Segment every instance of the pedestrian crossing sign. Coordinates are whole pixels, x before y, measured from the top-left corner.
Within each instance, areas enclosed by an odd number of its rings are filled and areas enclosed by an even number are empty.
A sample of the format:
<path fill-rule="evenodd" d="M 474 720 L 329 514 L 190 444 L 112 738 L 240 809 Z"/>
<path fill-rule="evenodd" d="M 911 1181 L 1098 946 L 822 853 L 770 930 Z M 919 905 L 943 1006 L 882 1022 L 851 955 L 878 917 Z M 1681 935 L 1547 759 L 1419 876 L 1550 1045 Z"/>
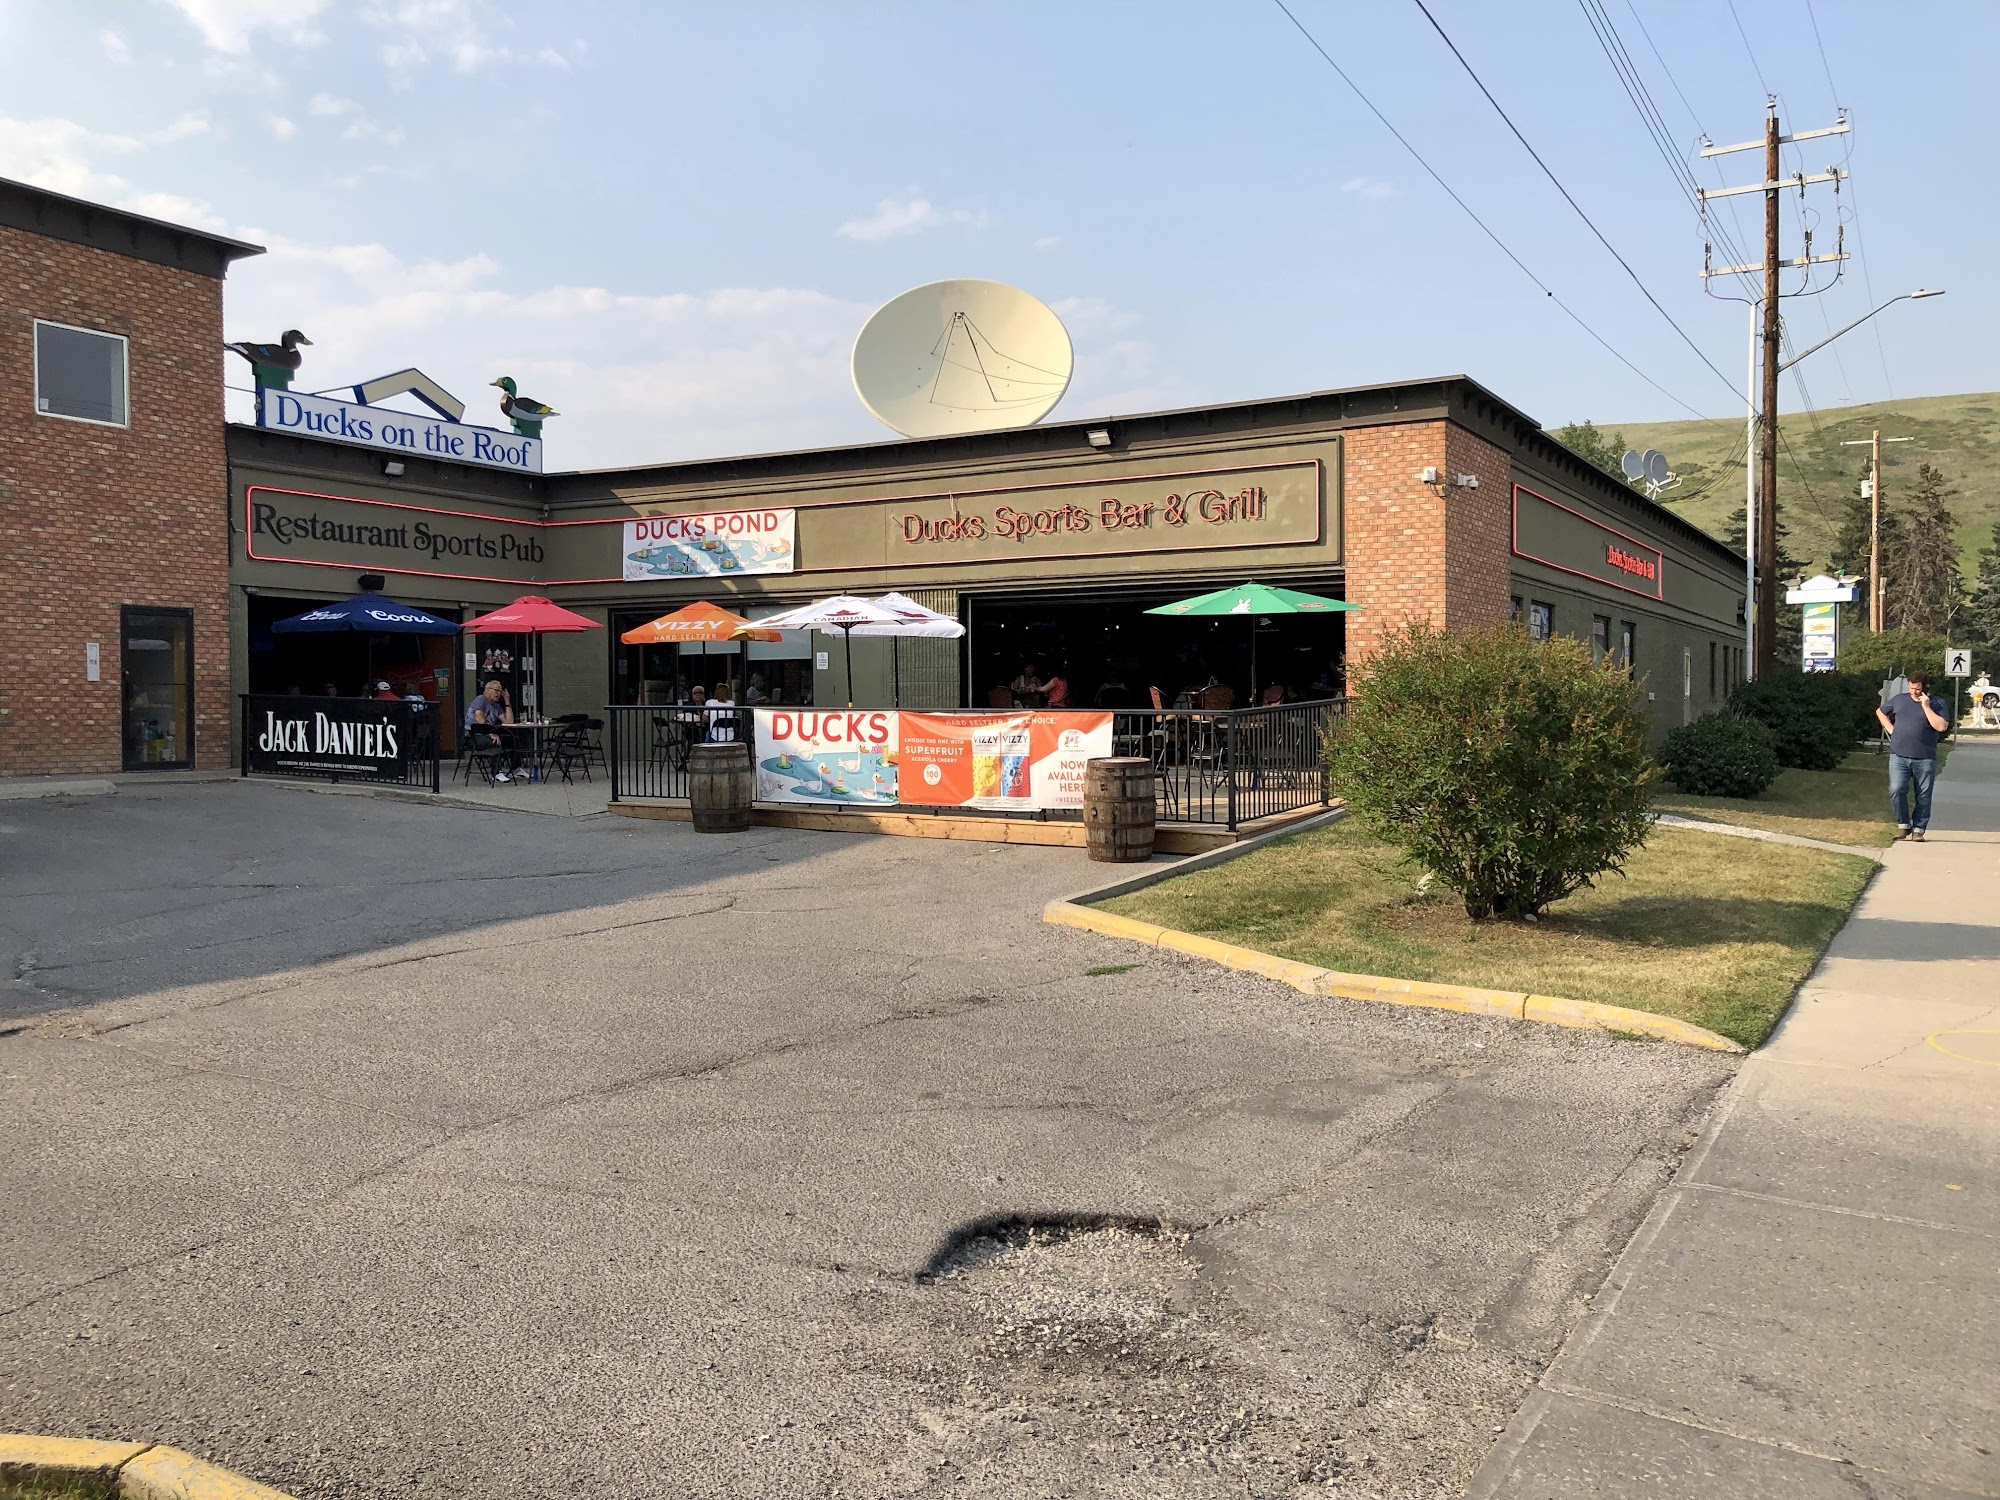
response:
<path fill-rule="evenodd" d="M 1946 654 L 1945 675 L 1949 677 L 1963 677 L 1971 675 L 1971 654 L 1969 648 L 1948 648 Z"/>

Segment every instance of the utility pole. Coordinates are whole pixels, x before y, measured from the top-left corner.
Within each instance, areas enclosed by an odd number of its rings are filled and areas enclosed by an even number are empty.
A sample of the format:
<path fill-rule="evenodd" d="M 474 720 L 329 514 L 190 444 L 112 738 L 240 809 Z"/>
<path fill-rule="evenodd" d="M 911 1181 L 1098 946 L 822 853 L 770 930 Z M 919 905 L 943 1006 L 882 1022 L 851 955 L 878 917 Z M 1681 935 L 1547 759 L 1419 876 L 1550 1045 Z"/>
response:
<path fill-rule="evenodd" d="M 1747 497 L 1746 538 L 1751 575 L 1746 582 L 1750 641 L 1750 677 L 1764 677 L 1774 669 L 1776 612 L 1779 598 L 1776 571 L 1777 527 L 1778 376 L 1780 372 L 1782 269 L 1844 260 L 1844 226 L 1833 254 L 1813 255 L 1809 231 L 1799 257 L 1783 258 L 1778 195 L 1789 186 L 1803 192 L 1808 186 L 1830 182 L 1836 186 L 1849 174 L 1835 166 L 1816 176 L 1799 173 L 1781 179 L 1783 145 L 1850 131 L 1844 115 L 1834 126 L 1783 135 L 1774 98 L 1767 101 L 1767 126 L 1762 139 L 1721 147 L 1706 143 L 1700 153 L 1704 158 L 1764 148 L 1763 182 L 1699 193 L 1705 217 L 1709 200 L 1761 192 L 1765 197 L 1764 253 L 1760 262 L 1716 268 L 1712 264 L 1712 247 L 1705 247 L 1703 278 L 1762 272 L 1762 293 L 1753 312 L 1753 348 L 1762 345 L 1761 403 L 1754 378 L 1748 395 L 1757 438 L 1755 464 L 1757 494 Z M 1761 312 L 1761 331 L 1755 324 Z"/>
<path fill-rule="evenodd" d="M 1884 617 L 1880 551 L 1880 523 L 1882 498 L 1881 447 L 1882 442 L 1908 442 L 1916 440 L 1909 437 L 1883 438 L 1879 429 L 1874 429 L 1869 440 L 1845 440 L 1842 446 L 1871 446 L 1871 460 L 1868 487 L 1870 506 L 1868 623 L 1871 633 L 1880 633 L 1884 628 Z"/>

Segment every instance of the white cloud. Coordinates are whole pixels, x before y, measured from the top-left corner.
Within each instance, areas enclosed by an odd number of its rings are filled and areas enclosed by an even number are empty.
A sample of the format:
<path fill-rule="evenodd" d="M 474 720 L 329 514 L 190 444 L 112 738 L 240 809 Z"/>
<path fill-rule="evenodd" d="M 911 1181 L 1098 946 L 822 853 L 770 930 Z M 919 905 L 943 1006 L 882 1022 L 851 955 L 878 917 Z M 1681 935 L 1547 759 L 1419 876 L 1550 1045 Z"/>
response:
<path fill-rule="evenodd" d="M 267 32 L 295 45 L 314 45 L 324 38 L 312 23 L 329 0 L 169 0 L 199 30 L 206 45 L 213 51 L 230 54 L 247 54 L 257 33 Z"/>
<path fill-rule="evenodd" d="M 590 467 L 856 441 L 883 435 L 854 400 L 847 374 L 848 348 L 872 308 L 802 288 L 740 288 L 697 293 L 558 286 L 515 291 L 505 284 L 500 264 L 483 253 L 452 260 L 406 260 L 382 244 L 311 245 L 245 227 L 241 236 L 269 245 L 270 253 L 233 269 L 226 294 L 230 337 L 269 338 L 285 327 L 301 327 L 313 340 L 300 388 L 325 389 L 415 365 L 470 404 L 467 421 L 502 426 L 489 382 L 503 373 L 565 414 L 547 428 L 551 467 Z M 248 395 L 231 392 L 232 416 L 249 419 Z M 230 371 L 231 385 L 247 385 L 240 371 Z"/>
<path fill-rule="evenodd" d="M 363 20 L 389 34 L 379 53 L 391 71 L 401 75 L 435 61 L 463 74 L 498 64 L 540 65 L 568 71 L 586 55 L 582 41 L 573 42 L 566 52 L 549 43 L 517 48 L 502 40 L 516 25 L 511 13 L 484 0 L 375 0 L 360 11 Z"/>
<path fill-rule="evenodd" d="M 268 118 L 268 125 L 274 137 L 281 141 L 287 141 L 293 138 L 297 131 L 297 124 L 287 117 L 274 115 Z"/>
<path fill-rule="evenodd" d="M 354 101 L 337 97 L 320 91 L 313 96 L 308 105 L 308 113 L 317 118 L 337 118 L 343 115 L 359 112 L 359 105 Z"/>
<path fill-rule="evenodd" d="M 101 28 L 97 34 L 100 47 L 109 61 L 121 65 L 129 65 L 133 59 L 130 45 L 120 32 L 111 28 Z"/>
<path fill-rule="evenodd" d="M 1046 252 L 1054 249 L 1062 243 L 1061 236 L 1055 235 L 1045 235 L 1035 239 L 1032 244 L 1032 248 L 1038 252 Z"/>
<path fill-rule="evenodd" d="M 872 214 L 849 219 L 835 229 L 836 236 L 868 243 L 954 225 L 983 229 L 989 221 L 986 212 L 961 209 L 943 210 L 921 195 L 912 194 L 909 198 L 880 200 Z"/>
<path fill-rule="evenodd" d="M 1401 191 L 1392 184 L 1363 175 L 1351 178 L 1339 185 L 1341 192 L 1356 196 L 1366 201 L 1379 201 L 1401 195 Z"/>
<path fill-rule="evenodd" d="M 0 115 L 0 175 L 36 184 L 56 192 L 105 203 L 140 214 L 209 229 L 221 229 L 222 221 L 204 201 L 158 191 L 137 192 L 126 178 L 100 165 L 105 158 L 138 158 L 152 148 L 211 131 L 205 117 L 190 114 L 144 136 L 97 132 L 65 119 L 19 120 Z"/>

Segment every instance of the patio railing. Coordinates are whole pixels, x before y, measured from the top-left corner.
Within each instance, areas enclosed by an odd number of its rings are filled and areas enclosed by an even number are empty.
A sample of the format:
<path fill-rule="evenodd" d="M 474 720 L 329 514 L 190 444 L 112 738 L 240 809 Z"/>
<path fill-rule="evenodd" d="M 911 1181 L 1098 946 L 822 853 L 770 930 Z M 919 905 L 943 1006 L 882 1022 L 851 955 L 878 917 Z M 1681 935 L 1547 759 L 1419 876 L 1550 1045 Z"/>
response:
<path fill-rule="evenodd" d="M 1120 710 L 1113 713 L 1113 754 L 1151 760 L 1159 821 L 1236 828 L 1259 819 L 1330 803 L 1324 760 L 1326 737 L 1346 708 L 1345 698 L 1231 710 L 1170 709 Z M 705 738 L 753 741 L 753 711 L 741 705 L 728 709 L 646 705 L 608 707 L 605 711 L 612 801 L 687 799 L 688 755 Z M 1082 815 L 1074 810 L 1007 813 L 960 807 L 932 808 L 906 803 L 905 812 L 1075 821 Z"/>

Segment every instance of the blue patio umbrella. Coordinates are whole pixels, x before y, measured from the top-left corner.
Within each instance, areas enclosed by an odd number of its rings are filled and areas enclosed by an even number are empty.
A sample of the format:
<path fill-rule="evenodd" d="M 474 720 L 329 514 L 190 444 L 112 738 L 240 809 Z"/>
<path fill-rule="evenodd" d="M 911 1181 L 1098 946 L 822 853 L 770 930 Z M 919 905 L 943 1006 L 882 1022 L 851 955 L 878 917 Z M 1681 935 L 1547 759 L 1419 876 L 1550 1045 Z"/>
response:
<path fill-rule="evenodd" d="M 364 593 L 342 601 L 320 605 L 302 614 L 275 622 L 269 628 L 275 633 L 353 631 L 431 635 L 459 634 L 460 625 L 377 593 Z"/>
<path fill-rule="evenodd" d="M 431 635 L 459 634 L 462 626 L 377 593 L 364 593 L 342 601 L 320 605 L 304 613 L 275 622 L 269 627 L 273 633 L 353 632 Z M 366 672 L 373 679 L 372 641 L 368 643 Z"/>

